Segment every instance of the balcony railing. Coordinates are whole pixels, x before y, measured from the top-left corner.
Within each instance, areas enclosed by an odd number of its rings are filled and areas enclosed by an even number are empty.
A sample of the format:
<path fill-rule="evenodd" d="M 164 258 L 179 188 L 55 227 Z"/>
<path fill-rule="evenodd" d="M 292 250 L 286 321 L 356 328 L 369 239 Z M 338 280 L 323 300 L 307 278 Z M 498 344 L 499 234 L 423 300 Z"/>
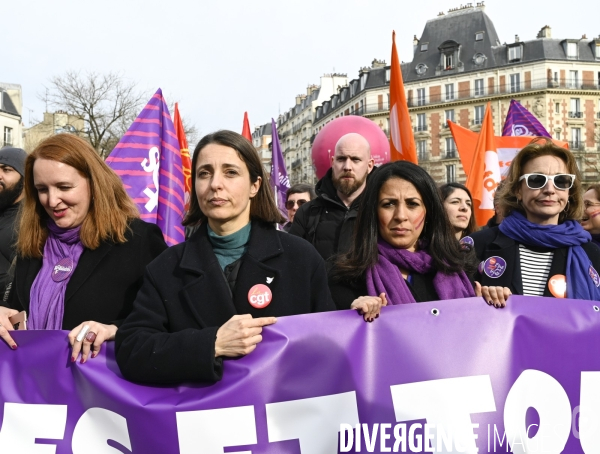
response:
<path fill-rule="evenodd" d="M 471 124 L 474 126 L 481 125 L 482 125 L 483 121 L 483 118 L 478 118 L 480 119 L 476 119 L 472 120 Z"/>
<path fill-rule="evenodd" d="M 421 162 L 428 161 L 430 160 L 430 156 L 429 152 L 418 152 L 417 155 L 418 161 Z"/>
<path fill-rule="evenodd" d="M 569 141 L 568 143 L 570 151 L 581 151 L 585 150 L 585 147 L 583 142 L 581 141 Z"/>
<path fill-rule="evenodd" d="M 292 169 L 295 169 L 301 166 L 301 158 L 297 159 L 292 163 Z"/>
<path fill-rule="evenodd" d="M 423 132 L 427 131 L 427 126 L 426 124 L 424 125 L 418 125 L 414 127 L 414 132 Z"/>
<path fill-rule="evenodd" d="M 453 159 L 458 157 L 457 150 L 455 149 L 447 149 L 449 150 L 445 150 L 442 156 L 442 159 Z"/>
<path fill-rule="evenodd" d="M 568 116 L 569 114 L 569 118 L 583 118 L 583 112 L 579 111 L 569 111 Z"/>
<path fill-rule="evenodd" d="M 443 92 L 434 96 L 425 95 L 424 104 L 422 97 L 409 98 L 408 105 L 410 108 L 433 104 L 439 104 L 452 101 L 479 98 L 483 96 L 494 96 L 512 93 L 523 93 L 536 90 L 549 89 L 572 89 L 595 90 L 600 90 L 600 85 L 596 83 L 588 84 L 584 84 L 567 80 L 558 81 L 545 79 L 536 79 L 526 83 L 522 81 L 518 84 L 511 85 L 509 80 L 504 84 L 497 84 L 492 87 L 485 85 L 483 92 L 471 87 L 466 90 L 456 90 L 449 96 Z"/>

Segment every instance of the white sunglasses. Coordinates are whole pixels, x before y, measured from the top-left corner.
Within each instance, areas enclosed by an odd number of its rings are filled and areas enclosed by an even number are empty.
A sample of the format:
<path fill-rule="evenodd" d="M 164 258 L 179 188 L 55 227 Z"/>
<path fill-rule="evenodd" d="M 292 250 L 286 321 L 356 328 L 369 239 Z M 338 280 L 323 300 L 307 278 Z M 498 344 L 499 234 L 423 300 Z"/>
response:
<path fill-rule="evenodd" d="M 523 174 L 519 179 L 519 181 L 525 180 L 528 188 L 534 190 L 540 189 L 546 186 L 548 180 L 552 180 L 554 187 L 559 190 L 565 190 L 569 189 L 573 186 L 576 176 L 571 174 L 566 174 L 548 175 L 537 173 Z"/>

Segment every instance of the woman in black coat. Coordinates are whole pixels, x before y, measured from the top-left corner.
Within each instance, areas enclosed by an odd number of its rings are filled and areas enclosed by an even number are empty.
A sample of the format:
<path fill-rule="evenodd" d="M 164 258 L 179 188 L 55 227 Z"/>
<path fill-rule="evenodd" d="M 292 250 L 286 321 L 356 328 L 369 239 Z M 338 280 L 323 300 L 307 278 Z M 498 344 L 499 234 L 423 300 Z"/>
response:
<path fill-rule="evenodd" d="M 446 214 L 438 191 L 432 178 L 420 167 L 405 160 L 381 165 L 368 183 L 360 206 L 350 251 L 337 259 L 330 273 L 330 287 L 333 299 L 338 309 L 347 309 L 359 301 L 369 301 L 380 305 L 409 303 L 462 298 L 475 296 L 473 287 L 467 276 L 474 269 L 469 248 L 462 253 Z"/>
<path fill-rule="evenodd" d="M 577 222 L 583 214 L 583 205 L 581 181 L 575 156 L 568 150 L 558 146 L 547 138 L 538 138 L 519 152 L 512 161 L 507 177 L 497 195 L 498 203 L 504 218 L 499 226 L 473 233 L 471 237 L 480 265 L 476 280 L 486 301 L 497 307 L 504 307 L 510 294 L 591 300 L 600 300 L 600 250 L 591 240 L 591 235 Z"/>
<path fill-rule="evenodd" d="M 193 157 L 192 202 L 184 224 L 200 226 L 190 239 L 166 251 L 148 266 L 143 285 L 134 304 L 134 308 L 119 330 L 116 341 L 117 361 L 124 376 L 130 380 L 149 383 L 177 383 L 187 381 L 215 382 L 223 376 L 223 358 L 241 356 L 253 351 L 261 340 L 262 327 L 277 322 L 275 317 L 331 310 L 335 309 L 328 289 L 324 262 L 313 247 L 303 240 L 276 230 L 274 224 L 284 221 L 275 204 L 258 155 L 250 142 L 238 134 L 230 131 L 219 131 L 203 138 L 197 146 Z"/>
<path fill-rule="evenodd" d="M 113 340 L 119 325 L 129 312 L 142 282 L 145 266 L 167 248 L 160 229 L 139 219 L 137 208 L 127 194 L 120 179 L 104 162 L 87 142 L 72 134 L 61 134 L 45 139 L 26 159 L 24 180 L 24 198 L 17 246 L 18 258 L 11 290 L 5 307 L 0 308 L 0 336 L 14 349 L 16 345 L 8 332 L 13 329 L 8 317 L 22 311 L 27 311 L 30 329 L 70 329 L 69 342 L 73 348 L 72 361 L 76 360 L 80 352 L 82 364 L 91 352 L 94 358 L 104 341 Z"/>

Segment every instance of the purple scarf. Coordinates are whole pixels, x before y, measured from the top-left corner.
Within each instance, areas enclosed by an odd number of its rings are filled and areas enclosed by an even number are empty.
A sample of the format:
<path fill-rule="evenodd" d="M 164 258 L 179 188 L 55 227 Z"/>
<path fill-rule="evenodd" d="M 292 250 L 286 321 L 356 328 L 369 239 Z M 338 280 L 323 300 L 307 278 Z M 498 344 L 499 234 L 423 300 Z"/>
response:
<path fill-rule="evenodd" d="M 397 249 L 379 237 L 378 244 L 379 255 L 377 263 L 367 271 L 366 277 L 368 293 L 372 296 L 377 296 L 382 292 L 386 294 L 388 304 L 393 305 L 416 302 L 400 271 L 400 268 L 407 269 L 410 273 L 425 274 L 435 271 L 432 257 L 424 250 L 413 252 L 403 249 Z M 475 296 L 473 287 L 464 271 L 457 273 L 448 274 L 441 272 L 436 273 L 433 280 L 433 284 L 440 300 L 465 298 Z"/>
<path fill-rule="evenodd" d="M 44 247 L 42 267 L 34 280 L 30 293 L 30 311 L 28 323 L 30 329 L 43 329 L 58 330 L 62 329 L 65 295 L 67 285 L 76 267 L 84 248 L 79 237 L 80 226 L 67 230 L 59 227 L 50 219 L 47 225 L 49 230 L 49 234 Z"/>

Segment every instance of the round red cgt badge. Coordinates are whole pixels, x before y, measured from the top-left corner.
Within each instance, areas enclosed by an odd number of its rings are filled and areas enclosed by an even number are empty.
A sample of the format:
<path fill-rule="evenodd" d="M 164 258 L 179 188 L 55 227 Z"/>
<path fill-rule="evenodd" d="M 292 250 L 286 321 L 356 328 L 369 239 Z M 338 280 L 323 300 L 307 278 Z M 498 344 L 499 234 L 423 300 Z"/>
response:
<path fill-rule="evenodd" d="M 263 284 L 257 284 L 250 289 L 248 293 L 248 301 L 250 305 L 257 309 L 262 309 L 266 307 L 271 303 L 272 299 L 272 293 L 269 287 Z"/>

